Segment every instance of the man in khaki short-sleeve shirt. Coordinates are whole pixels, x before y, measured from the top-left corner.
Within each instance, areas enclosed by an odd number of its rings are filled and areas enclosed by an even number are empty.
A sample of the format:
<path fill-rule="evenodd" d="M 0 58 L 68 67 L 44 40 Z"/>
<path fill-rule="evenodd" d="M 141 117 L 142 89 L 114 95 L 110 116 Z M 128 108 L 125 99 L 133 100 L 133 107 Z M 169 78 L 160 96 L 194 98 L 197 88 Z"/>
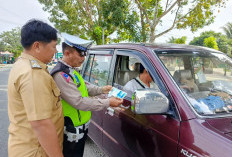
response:
<path fill-rule="evenodd" d="M 58 134 L 60 145 L 62 148 L 63 132 L 63 120 L 62 107 L 60 99 L 60 92 L 55 83 L 50 75 L 47 70 L 47 66 L 43 63 L 31 56 L 23 53 L 19 60 L 13 67 L 9 77 L 8 86 L 9 100 L 9 110 L 8 108 L 10 122 L 9 131 L 9 152 L 11 156 L 22 156 L 26 157 L 37 156 L 46 156 L 46 154 L 41 147 L 39 142 L 33 131 L 29 122 L 27 121 L 32 121 L 44 119 L 51 118 L 56 127 Z M 41 68 L 31 68 L 31 62 L 32 60 L 37 62 Z"/>
<path fill-rule="evenodd" d="M 25 24 L 21 29 L 21 43 L 24 49 L 22 54 L 12 67 L 8 80 L 8 113 L 10 124 L 8 129 L 9 133 L 8 146 L 8 157 L 63 157 L 62 150 L 64 121 L 59 89 L 53 79 L 48 72 L 46 64 L 51 62 L 52 58 L 57 51 L 56 47 L 57 43 L 57 32 L 54 28 L 43 22 L 35 19 L 32 19 Z"/>

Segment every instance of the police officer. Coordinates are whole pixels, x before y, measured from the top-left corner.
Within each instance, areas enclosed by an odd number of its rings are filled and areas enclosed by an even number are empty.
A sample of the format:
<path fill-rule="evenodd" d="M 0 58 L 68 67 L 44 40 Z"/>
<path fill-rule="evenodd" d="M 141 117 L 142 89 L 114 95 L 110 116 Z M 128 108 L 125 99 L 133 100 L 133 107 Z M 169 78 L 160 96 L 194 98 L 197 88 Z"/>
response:
<path fill-rule="evenodd" d="M 105 99 L 93 98 L 89 98 L 89 96 L 94 96 L 109 92 L 112 88 L 112 86 L 105 86 L 101 88 L 96 86 L 85 83 L 82 77 L 79 73 L 77 67 L 81 66 L 85 59 L 87 48 L 91 45 L 92 41 L 84 40 L 75 36 L 64 33 L 60 33 L 64 39 L 64 42 L 62 43 L 63 59 L 57 63 L 57 64 L 51 72 L 51 73 L 61 92 L 62 101 L 64 117 L 65 122 L 64 131 L 64 135 L 63 152 L 65 157 L 81 157 L 83 156 L 85 141 L 87 137 L 88 128 L 90 121 L 91 115 L 91 111 L 95 111 L 102 110 L 110 106 L 116 107 L 122 104 L 122 99 L 114 98 Z"/>
<path fill-rule="evenodd" d="M 57 31 L 46 23 L 36 20 L 31 20 L 23 26 L 21 30 L 21 43 L 24 48 L 24 51 L 21 56 L 13 66 L 10 73 L 8 81 L 8 112 L 10 124 L 9 128 L 8 153 L 9 157 L 62 157 L 63 128 L 64 124 L 62 108 L 61 102 L 59 97 L 60 95 L 60 91 L 47 69 L 46 63 L 49 63 L 56 52 L 57 36 Z"/>

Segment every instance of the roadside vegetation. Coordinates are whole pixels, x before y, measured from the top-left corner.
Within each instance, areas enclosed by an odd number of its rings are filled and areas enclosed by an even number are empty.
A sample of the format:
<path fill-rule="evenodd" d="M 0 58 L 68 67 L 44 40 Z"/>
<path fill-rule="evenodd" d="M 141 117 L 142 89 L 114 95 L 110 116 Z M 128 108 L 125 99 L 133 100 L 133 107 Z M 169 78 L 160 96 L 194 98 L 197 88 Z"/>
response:
<path fill-rule="evenodd" d="M 206 31 L 201 33 L 200 36 L 194 37 L 192 41 L 189 42 L 189 45 L 192 45 L 203 46 L 215 49 L 223 52 L 229 55 L 230 56 L 232 56 L 232 23 L 227 23 L 226 25 L 222 27 L 223 31 L 223 33 L 218 33 L 214 31 Z M 182 36 L 184 37 L 178 38 L 170 37 L 168 41 L 166 42 L 171 43 L 182 44 L 186 44 L 187 37 L 186 36 Z"/>
<path fill-rule="evenodd" d="M 50 13 L 49 19 L 54 25 L 59 32 L 65 32 L 76 35 L 85 39 L 91 39 L 97 44 L 101 44 L 125 42 L 140 42 L 153 43 L 160 37 L 175 29 L 183 29 L 190 28 L 191 31 L 194 32 L 203 27 L 213 23 L 215 18 L 215 10 L 220 11 L 220 8 L 225 7 L 227 0 L 199 0 L 201 1 L 178 0 L 99 0 L 37 0 L 42 4 L 45 11 Z M 203 32 L 199 37 L 195 37 L 189 44 L 194 45 L 204 46 L 220 50 L 225 53 L 231 54 L 232 48 L 232 23 L 222 26 L 225 34 L 212 31 Z M 13 53 L 16 58 L 22 53 L 22 47 L 20 43 L 20 28 L 16 28 L 9 31 L 3 32 L 0 36 L 0 51 L 8 51 Z M 170 37 L 169 42 L 171 43 L 186 44 L 188 36 L 184 36 L 180 38 Z"/>

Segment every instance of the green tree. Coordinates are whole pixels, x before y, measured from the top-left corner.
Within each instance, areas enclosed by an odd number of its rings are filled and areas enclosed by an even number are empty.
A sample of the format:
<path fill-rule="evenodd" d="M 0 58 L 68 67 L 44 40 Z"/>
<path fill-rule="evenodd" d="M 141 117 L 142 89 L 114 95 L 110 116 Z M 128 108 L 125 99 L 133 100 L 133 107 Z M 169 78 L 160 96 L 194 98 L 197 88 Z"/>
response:
<path fill-rule="evenodd" d="M 221 36 L 222 34 L 221 33 L 217 33 L 213 31 L 204 31 L 206 32 L 202 32 L 199 37 L 193 37 L 195 38 L 191 41 L 190 42 L 189 44 L 192 45 L 204 46 L 204 39 L 209 37 L 212 36 L 217 38 Z"/>
<path fill-rule="evenodd" d="M 129 10 L 130 0 L 64 0 L 39 0 L 40 3 L 44 5 L 43 9 L 51 14 L 49 20 L 54 23 L 56 28 L 61 32 L 65 32 L 76 35 L 80 36 L 81 38 L 94 40 L 98 44 L 102 44 L 103 42 L 102 38 L 103 34 L 103 28 L 104 30 L 104 42 L 107 43 L 111 40 L 110 35 L 116 32 L 122 36 L 119 36 L 123 39 L 132 39 L 132 34 L 136 34 L 134 24 L 137 20 L 136 19 L 138 14 L 134 11 Z M 123 36 L 124 32 L 130 32 L 131 35 L 124 35 Z"/>
<path fill-rule="evenodd" d="M 0 41 L 0 52 L 3 51 L 5 51 L 5 46 L 4 42 Z"/>
<path fill-rule="evenodd" d="M 211 37 L 205 38 L 204 41 L 204 45 L 207 47 L 212 48 L 218 50 L 217 41 L 216 43 L 216 38 L 212 36 Z"/>
<path fill-rule="evenodd" d="M 173 37 L 169 38 L 169 39 L 168 43 L 172 43 L 181 44 L 185 44 L 187 39 L 187 37 L 185 36 L 180 37 L 182 38 L 175 38 Z"/>
<path fill-rule="evenodd" d="M 153 43 L 157 38 L 169 32 L 174 28 L 181 29 L 190 28 L 192 32 L 196 31 L 201 28 L 212 23 L 215 17 L 214 12 L 215 8 L 224 7 L 227 0 L 195 0 L 191 1 L 187 0 L 135 0 L 133 1 L 127 0 L 57 0 L 37 0 L 44 5 L 43 9 L 51 14 L 50 21 L 54 23 L 56 28 L 60 31 L 64 31 L 68 33 L 75 34 L 83 38 L 90 38 L 98 44 L 102 44 L 103 28 L 104 30 L 104 35 L 105 43 L 109 42 L 113 38 L 109 35 L 116 33 L 117 37 L 113 41 L 118 42 L 122 40 L 135 41 L 140 41 Z M 164 21 L 167 16 L 171 24 L 165 23 L 166 28 L 163 32 Z"/>
<path fill-rule="evenodd" d="M 216 38 L 217 45 L 219 50 L 225 53 L 227 53 L 231 51 L 232 45 L 230 41 L 231 40 L 228 40 L 226 36 L 221 33 L 217 33 L 213 31 L 204 31 L 206 32 L 202 32 L 199 37 L 194 37 L 194 39 L 188 44 L 192 45 L 205 46 L 204 41 L 207 38 L 211 37 L 211 36 L 215 38 Z"/>
<path fill-rule="evenodd" d="M 219 8 L 225 5 L 226 0 L 196 0 L 192 1 L 186 0 L 135 0 L 136 5 L 137 3 L 137 8 L 134 9 L 139 11 L 140 20 L 140 24 L 142 28 L 141 31 L 142 36 L 146 37 L 148 33 L 149 42 L 152 43 L 156 40 L 155 39 L 167 33 L 175 28 L 179 29 L 183 29 L 190 28 L 192 32 L 197 31 L 197 29 L 201 28 L 212 23 L 215 17 L 213 13 L 215 6 Z M 172 22 L 165 31 L 158 31 L 158 27 L 163 25 L 163 19 L 169 15 L 169 20 Z M 167 23 L 164 24 L 167 26 Z"/>
<path fill-rule="evenodd" d="M 176 39 L 175 37 L 171 36 L 167 42 L 170 43 L 175 43 Z"/>
<path fill-rule="evenodd" d="M 21 53 L 23 50 L 23 48 L 20 41 L 21 37 L 20 32 L 20 28 L 15 28 L 10 31 L 6 31 L 1 34 L 0 35 L 1 40 L 5 46 L 4 45 L 4 50 L 7 51 L 12 52 L 14 55 L 14 57 L 18 57 Z"/>
<path fill-rule="evenodd" d="M 229 22 L 224 26 L 222 28 L 226 35 L 228 39 L 232 39 L 232 23 Z"/>

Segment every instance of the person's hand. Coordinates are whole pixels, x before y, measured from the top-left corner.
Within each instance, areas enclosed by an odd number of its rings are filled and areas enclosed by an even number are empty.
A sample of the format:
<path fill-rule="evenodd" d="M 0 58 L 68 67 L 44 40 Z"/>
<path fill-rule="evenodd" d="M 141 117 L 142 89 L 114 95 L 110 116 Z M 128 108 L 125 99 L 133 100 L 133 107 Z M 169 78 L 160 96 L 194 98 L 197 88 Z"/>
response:
<path fill-rule="evenodd" d="M 118 98 L 114 97 L 112 97 L 108 100 L 110 100 L 110 106 L 112 107 L 116 107 L 120 106 L 123 102 L 123 99 Z"/>
<path fill-rule="evenodd" d="M 109 92 L 112 88 L 112 86 L 108 85 L 107 86 L 103 86 L 102 89 L 102 90 L 104 94 L 108 94 Z"/>

